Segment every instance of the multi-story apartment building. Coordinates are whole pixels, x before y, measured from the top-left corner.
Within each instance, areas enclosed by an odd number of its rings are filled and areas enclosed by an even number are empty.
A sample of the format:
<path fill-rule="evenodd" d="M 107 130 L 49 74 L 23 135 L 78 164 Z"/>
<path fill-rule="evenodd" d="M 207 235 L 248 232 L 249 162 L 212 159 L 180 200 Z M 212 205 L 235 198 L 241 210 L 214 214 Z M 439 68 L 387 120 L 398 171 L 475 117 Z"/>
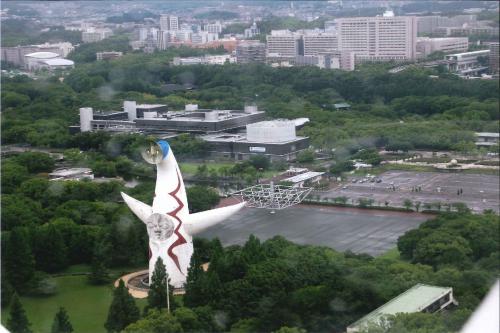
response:
<path fill-rule="evenodd" d="M 416 59 L 416 47 L 417 27 L 416 18 L 409 16 L 393 17 L 395 16 L 384 16 L 382 17 L 364 17 L 342 18 L 335 20 L 338 34 L 338 48 L 341 50 L 347 50 L 355 52 L 357 62 L 369 61 L 412 60 Z"/>
<path fill-rule="evenodd" d="M 236 50 L 236 55 L 237 63 L 246 63 L 261 62 L 265 62 L 266 54 L 266 45 L 258 41 L 252 41 L 247 41 L 241 42 L 237 45 Z"/>
<path fill-rule="evenodd" d="M 332 32 L 308 32 L 304 33 L 302 37 L 303 43 L 304 56 L 312 56 L 316 55 L 320 52 L 328 50 L 334 50 L 338 49 L 338 44 L 337 35 Z"/>
<path fill-rule="evenodd" d="M 494 43 L 490 43 L 489 50 L 490 48 L 489 61 L 490 69 L 490 73 L 494 74 L 498 74 L 499 72 L 499 64 L 500 60 L 499 55 L 499 49 L 500 43 L 498 42 L 492 42 Z"/>
<path fill-rule="evenodd" d="M 97 42 L 109 37 L 113 35 L 112 29 L 104 28 L 102 29 L 91 29 L 82 32 L 82 42 L 84 43 L 88 43 Z"/>
<path fill-rule="evenodd" d="M 291 32 L 288 30 L 273 30 L 270 35 L 266 35 L 267 45 L 267 56 L 274 58 L 286 58 L 295 59 L 296 55 L 303 54 L 303 47 L 301 39 L 301 34 Z"/>
<path fill-rule="evenodd" d="M 160 17 L 160 29 L 164 31 L 167 30 L 179 30 L 179 21 L 177 16 L 168 15 L 162 14 Z"/>
<path fill-rule="evenodd" d="M 468 47 L 468 37 L 457 37 L 441 38 L 417 37 L 416 51 L 420 57 L 425 57 L 434 52 L 440 51 L 445 53 L 456 52 L 463 52 L 467 51 Z"/>
<path fill-rule="evenodd" d="M 214 41 L 218 40 L 218 34 L 214 33 L 209 33 L 204 31 L 200 31 L 200 32 L 192 34 L 191 37 L 191 42 L 194 44 L 205 44 Z"/>
<path fill-rule="evenodd" d="M 252 38 L 255 36 L 260 34 L 260 31 L 255 22 L 253 22 L 252 26 L 244 30 L 244 34 L 245 38 Z"/>
<path fill-rule="evenodd" d="M 214 22 L 216 23 L 211 23 L 204 25 L 204 31 L 210 33 L 215 33 L 220 34 L 222 31 L 222 26 L 220 22 L 218 21 Z"/>

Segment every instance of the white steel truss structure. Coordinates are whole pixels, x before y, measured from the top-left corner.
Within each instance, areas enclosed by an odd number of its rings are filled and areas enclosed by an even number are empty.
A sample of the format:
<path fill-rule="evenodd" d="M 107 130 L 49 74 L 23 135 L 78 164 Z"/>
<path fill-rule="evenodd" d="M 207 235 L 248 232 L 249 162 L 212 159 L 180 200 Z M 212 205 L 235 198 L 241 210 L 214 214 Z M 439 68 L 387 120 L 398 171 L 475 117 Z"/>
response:
<path fill-rule="evenodd" d="M 270 184 L 261 184 L 252 186 L 236 192 L 231 195 L 239 197 L 246 202 L 246 206 L 254 208 L 275 209 L 280 210 L 300 203 L 311 192 L 312 188 L 303 188 L 281 185 Z"/>

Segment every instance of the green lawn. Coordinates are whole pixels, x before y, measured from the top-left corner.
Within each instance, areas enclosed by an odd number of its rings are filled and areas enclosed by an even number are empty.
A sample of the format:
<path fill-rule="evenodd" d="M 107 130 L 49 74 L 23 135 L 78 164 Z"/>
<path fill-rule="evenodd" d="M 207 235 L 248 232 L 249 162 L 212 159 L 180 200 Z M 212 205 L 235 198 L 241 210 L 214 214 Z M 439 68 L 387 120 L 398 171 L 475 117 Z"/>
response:
<path fill-rule="evenodd" d="M 203 164 L 206 164 L 209 170 L 212 169 L 217 169 L 217 170 L 222 167 L 230 167 L 234 166 L 234 163 L 217 163 L 213 162 L 201 163 L 187 162 L 183 162 L 179 164 L 182 174 L 195 174 L 197 170 L 198 167 Z"/>
<path fill-rule="evenodd" d="M 49 297 L 21 297 L 21 301 L 27 314 L 29 320 L 32 324 L 31 327 L 35 333 L 43 333 L 50 332 L 51 327 L 54 316 L 60 306 L 65 307 L 67 311 L 75 333 L 95 333 L 106 332 L 103 326 L 107 316 L 108 310 L 112 300 L 112 283 L 104 286 L 95 286 L 88 284 L 86 276 L 64 276 L 54 278 L 58 288 L 57 294 Z M 141 310 L 148 303 L 146 299 L 136 299 L 136 303 Z M 5 324 L 8 318 L 8 308 L 2 309 L 2 324 Z M 71 268 L 71 271 L 78 271 L 81 267 Z"/>
<path fill-rule="evenodd" d="M 185 162 L 181 162 L 179 165 L 182 173 L 186 175 L 192 175 L 196 174 L 197 170 L 198 167 L 203 164 L 206 164 L 209 170 L 212 169 L 217 169 L 217 170 L 222 167 L 227 167 L 231 168 L 236 163 L 226 162 L 228 163 L 212 162 L 203 163 Z M 267 170 L 262 173 L 262 178 L 270 178 L 279 173 L 279 172 L 271 170 Z"/>

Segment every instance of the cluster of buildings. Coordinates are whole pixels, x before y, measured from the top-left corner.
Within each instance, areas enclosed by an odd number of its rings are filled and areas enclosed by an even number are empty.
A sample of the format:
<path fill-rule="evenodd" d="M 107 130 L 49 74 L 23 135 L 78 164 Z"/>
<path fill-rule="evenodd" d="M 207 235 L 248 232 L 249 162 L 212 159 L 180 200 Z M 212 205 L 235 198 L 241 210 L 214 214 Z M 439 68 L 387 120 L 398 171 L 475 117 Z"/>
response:
<path fill-rule="evenodd" d="M 80 108 L 80 126 L 71 126 L 73 132 L 103 131 L 118 132 L 133 132 L 155 134 L 165 138 L 174 137 L 182 133 L 190 133 L 209 143 L 209 152 L 211 156 L 223 159 L 242 160 L 247 159 L 253 155 L 264 155 L 273 160 L 294 160 L 298 152 L 309 148 L 309 138 L 297 136 L 296 129 L 309 121 L 306 117 L 293 120 L 281 120 L 265 121 L 265 111 L 258 110 L 257 106 L 247 106 L 242 110 L 223 110 L 199 109 L 197 104 L 187 104 L 184 110 L 170 111 L 165 104 L 138 104 L 133 101 L 124 101 L 123 111 L 96 112 L 91 108 Z"/>
<path fill-rule="evenodd" d="M 52 53 L 57 55 L 57 57 L 64 58 L 71 52 L 74 50 L 74 46 L 68 42 L 64 42 L 60 43 L 55 43 L 51 44 L 47 43 L 38 45 L 32 45 L 9 47 L 1 47 L 1 60 L 12 64 L 17 66 L 24 67 L 27 65 L 28 59 L 26 56 L 31 54 L 38 53 Z"/>
<path fill-rule="evenodd" d="M 209 23 L 203 25 L 195 24 L 180 23 L 178 16 L 168 15 L 161 15 L 159 21 L 159 25 L 149 25 L 137 28 L 135 31 L 135 40 L 131 42 L 131 46 L 135 49 L 144 49 L 145 52 L 151 52 L 155 49 L 165 50 L 169 47 L 182 45 L 182 44 L 198 46 L 212 43 L 219 40 L 219 35 L 222 31 L 223 27 L 220 21 Z"/>
<path fill-rule="evenodd" d="M 483 35 L 499 35 L 499 28 L 491 25 L 492 21 L 484 20 L 477 21 L 477 15 L 470 14 L 468 15 L 459 15 L 451 17 L 439 16 L 419 16 L 417 21 L 418 25 L 417 27 L 419 35 L 448 36 L 466 36 L 482 34 Z"/>
<path fill-rule="evenodd" d="M 461 15 L 450 18 L 435 16 L 395 16 L 391 11 L 387 11 L 383 16 L 338 18 L 332 21 L 326 21 L 324 29 L 290 31 L 286 30 L 275 30 L 266 36 L 266 62 L 276 66 L 290 66 L 313 65 L 322 68 L 353 70 L 358 63 L 369 62 L 393 61 L 402 62 L 413 62 L 426 57 L 435 52 L 454 53 L 444 58 L 449 69 L 463 75 L 470 73 L 476 74 L 486 70 L 493 74 L 498 73 L 498 58 L 497 43 L 490 43 L 490 50 L 484 50 L 468 53 L 469 43 L 468 35 L 481 33 L 491 35 L 498 35 L 498 28 L 489 27 L 488 21 L 476 21 L 476 15 Z M 446 28 L 453 28 L 456 24 L 461 24 L 461 29 L 476 29 L 466 33 L 451 33 L 441 34 L 439 29 Z M 481 57 L 489 57 L 490 51 L 492 55 L 489 66 L 481 66 Z M 465 58 L 476 60 L 464 63 Z"/>

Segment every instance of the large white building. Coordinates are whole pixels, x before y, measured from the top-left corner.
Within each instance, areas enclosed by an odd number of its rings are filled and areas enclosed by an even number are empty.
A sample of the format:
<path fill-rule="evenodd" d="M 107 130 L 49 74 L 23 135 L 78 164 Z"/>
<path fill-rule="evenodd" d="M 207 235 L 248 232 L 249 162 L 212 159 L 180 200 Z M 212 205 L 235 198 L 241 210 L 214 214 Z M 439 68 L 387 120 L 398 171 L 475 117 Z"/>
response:
<path fill-rule="evenodd" d="M 89 30 L 85 31 L 82 32 L 82 42 L 84 43 L 88 43 L 97 42 L 109 37 L 113 35 L 113 34 L 112 30 L 107 28 L 99 29 L 90 28 Z"/>
<path fill-rule="evenodd" d="M 368 61 L 385 61 L 394 60 L 398 61 L 413 60 L 416 58 L 416 49 L 417 27 L 416 18 L 409 16 L 384 16 L 382 17 L 362 17 L 344 18 L 336 19 L 335 23 L 338 34 L 338 48 L 342 50 L 347 50 L 355 52 L 357 62 Z"/>
<path fill-rule="evenodd" d="M 336 33 L 332 32 L 322 32 L 314 31 L 304 33 L 302 37 L 303 43 L 303 48 L 304 56 L 314 56 L 321 52 L 328 50 L 338 50 L 338 42 Z"/>
<path fill-rule="evenodd" d="M 294 59 L 299 53 L 299 48 L 301 40 L 301 35 L 297 33 L 292 32 L 288 30 L 273 30 L 270 35 L 266 35 L 267 45 L 267 57 L 283 58 L 287 58 Z"/>
<path fill-rule="evenodd" d="M 209 33 L 218 34 L 220 34 L 222 31 L 222 26 L 220 22 L 218 21 L 214 22 L 216 23 L 211 23 L 204 25 L 204 29 L 203 30 Z"/>
<path fill-rule="evenodd" d="M 164 31 L 167 30 L 178 30 L 179 28 L 179 24 L 178 17 L 176 16 L 162 14 L 160 17 L 160 29 Z"/>
<path fill-rule="evenodd" d="M 478 71 L 487 69 L 487 66 L 481 64 L 480 57 L 488 58 L 491 50 L 479 50 L 477 51 L 467 52 L 454 54 L 450 54 L 445 56 L 445 60 L 450 61 L 449 70 L 463 75 L 472 74 L 479 72 Z"/>
<path fill-rule="evenodd" d="M 434 52 L 440 51 L 445 53 L 456 52 L 463 52 L 467 51 L 468 47 L 468 37 L 458 37 L 440 38 L 418 37 L 417 40 L 416 49 L 418 56 L 425 57 Z"/>
<path fill-rule="evenodd" d="M 24 60 L 25 66 L 29 71 L 35 71 L 43 69 L 51 70 L 58 69 L 65 69 L 74 67 L 74 62 L 70 60 L 62 58 L 59 54 L 51 52 L 34 52 L 36 53 L 31 53 L 24 56 Z"/>

